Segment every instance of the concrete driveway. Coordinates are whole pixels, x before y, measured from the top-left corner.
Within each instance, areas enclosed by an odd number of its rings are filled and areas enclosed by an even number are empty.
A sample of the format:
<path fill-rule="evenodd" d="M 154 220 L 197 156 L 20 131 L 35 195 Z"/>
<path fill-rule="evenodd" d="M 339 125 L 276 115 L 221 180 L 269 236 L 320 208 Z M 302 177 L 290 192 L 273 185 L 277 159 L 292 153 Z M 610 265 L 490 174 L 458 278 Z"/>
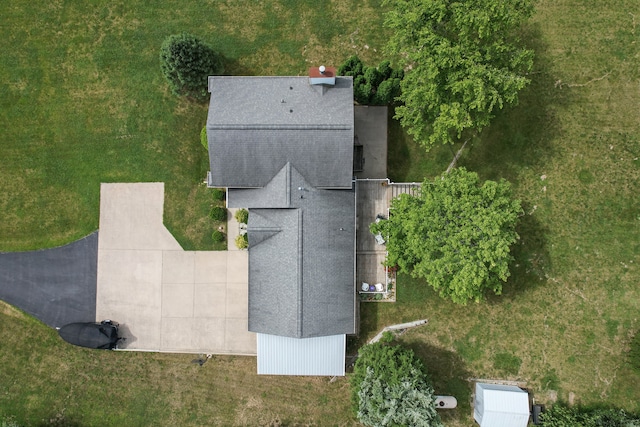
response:
<path fill-rule="evenodd" d="M 132 184 L 101 184 L 100 227 L 98 250 L 96 308 L 96 320 L 111 319 L 121 323 L 121 330 L 127 340 L 122 347 L 130 350 L 256 355 L 256 335 L 248 331 L 248 251 L 184 251 L 163 224 L 164 183 L 137 183 Z"/>

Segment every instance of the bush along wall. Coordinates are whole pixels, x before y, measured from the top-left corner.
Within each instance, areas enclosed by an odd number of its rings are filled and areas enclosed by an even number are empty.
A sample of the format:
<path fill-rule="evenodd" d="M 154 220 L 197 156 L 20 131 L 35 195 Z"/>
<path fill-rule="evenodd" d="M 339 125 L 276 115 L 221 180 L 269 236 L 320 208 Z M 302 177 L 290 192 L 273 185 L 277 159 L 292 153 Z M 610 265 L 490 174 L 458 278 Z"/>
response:
<path fill-rule="evenodd" d="M 247 234 L 241 234 L 236 237 L 235 242 L 237 248 L 240 249 L 244 249 L 248 248 L 248 238 Z"/>
<path fill-rule="evenodd" d="M 227 210 L 223 207 L 215 206 L 213 207 L 212 207 L 209 213 L 210 218 L 215 221 L 226 221 L 227 217 Z"/>
<path fill-rule="evenodd" d="M 347 59 L 338 69 L 338 74 L 344 76 L 349 76 L 353 77 L 354 91 L 354 99 L 358 104 L 367 105 L 388 105 L 393 104 L 401 92 L 400 83 L 404 76 L 403 70 L 394 70 L 391 66 L 389 61 L 383 61 L 377 67 L 367 66 L 362 63 L 358 56 L 354 55 Z"/>
<path fill-rule="evenodd" d="M 235 218 L 237 222 L 243 224 L 247 224 L 248 222 L 249 213 L 247 209 L 238 209 L 235 214 Z"/>
<path fill-rule="evenodd" d="M 205 150 L 209 151 L 208 150 L 208 143 L 206 126 L 204 126 L 201 131 L 200 136 L 200 141 Z"/>

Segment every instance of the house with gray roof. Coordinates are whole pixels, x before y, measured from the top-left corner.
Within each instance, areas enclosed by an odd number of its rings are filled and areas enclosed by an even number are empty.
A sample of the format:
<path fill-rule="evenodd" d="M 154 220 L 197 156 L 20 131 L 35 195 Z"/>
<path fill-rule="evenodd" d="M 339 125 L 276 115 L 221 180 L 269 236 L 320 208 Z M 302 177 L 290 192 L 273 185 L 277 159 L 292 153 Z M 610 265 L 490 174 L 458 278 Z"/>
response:
<path fill-rule="evenodd" d="M 230 208 L 248 208 L 249 267 L 248 330 L 257 333 L 258 373 L 284 375 L 345 375 L 346 336 L 357 332 L 355 280 L 355 198 L 353 174 L 354 124 L 353 86 L 351 77 L 337 77 L 334 68 L 312 68 L 308 77 L 209 77 L 211 97 L 206 127 L 210 157 L 209 187 L 228 187 L 227 204 Z"/>

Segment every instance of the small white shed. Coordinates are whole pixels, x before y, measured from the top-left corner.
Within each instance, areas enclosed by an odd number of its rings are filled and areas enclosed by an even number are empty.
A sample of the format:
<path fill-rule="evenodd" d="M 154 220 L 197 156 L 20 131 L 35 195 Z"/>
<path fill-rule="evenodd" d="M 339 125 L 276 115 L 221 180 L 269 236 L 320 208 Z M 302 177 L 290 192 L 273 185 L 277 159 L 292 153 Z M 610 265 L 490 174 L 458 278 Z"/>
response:
<path fill-rule="evenodd" d="M 476 383 L 474 409 L 474 420 L 482 427 L 526 427 L 529 419 L 529 404 L 528 393 L 517 387 L 513 386 L 494 384 Z"/>

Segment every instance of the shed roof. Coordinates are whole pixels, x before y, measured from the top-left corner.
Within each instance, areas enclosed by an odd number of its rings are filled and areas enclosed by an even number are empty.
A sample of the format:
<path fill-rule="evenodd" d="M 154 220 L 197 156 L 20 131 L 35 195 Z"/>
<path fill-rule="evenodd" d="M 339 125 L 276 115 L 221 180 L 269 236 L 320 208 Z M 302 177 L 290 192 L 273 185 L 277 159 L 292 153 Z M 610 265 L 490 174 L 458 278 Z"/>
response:
<path fill-rule="evenodd" d="M 308 77 L 227 77 L 213 76 L 208 78 L 211 97 L 207 123 L 211 176 L 209 184 L 213 186 L 243 188 L 264 187 L 287 162 L 292 163 L 308 180 L 312 186 L 322 188 L 351 188 L 354 125 L 352 77 L 337 77 L 335 86 L 328 87 L 311 85 Z"/>
<path fill-rule="evenodd" d="M 258 374 L 277 375 L 304 375 L 345 376 L 346 335 L 338 335 L 314 338 L 298 339 L 262 334 L 257 334 L 258 361 L 257 366 Z"/>
<path fill-rule="evenodd" d="M 474 419 L 479 423 L 480 427 L 526 427 L 529 419 L 529 408 L 528 393 L 518 387 L 514 386 L 494 384 L 476 383 L 474 411 Z"/>

